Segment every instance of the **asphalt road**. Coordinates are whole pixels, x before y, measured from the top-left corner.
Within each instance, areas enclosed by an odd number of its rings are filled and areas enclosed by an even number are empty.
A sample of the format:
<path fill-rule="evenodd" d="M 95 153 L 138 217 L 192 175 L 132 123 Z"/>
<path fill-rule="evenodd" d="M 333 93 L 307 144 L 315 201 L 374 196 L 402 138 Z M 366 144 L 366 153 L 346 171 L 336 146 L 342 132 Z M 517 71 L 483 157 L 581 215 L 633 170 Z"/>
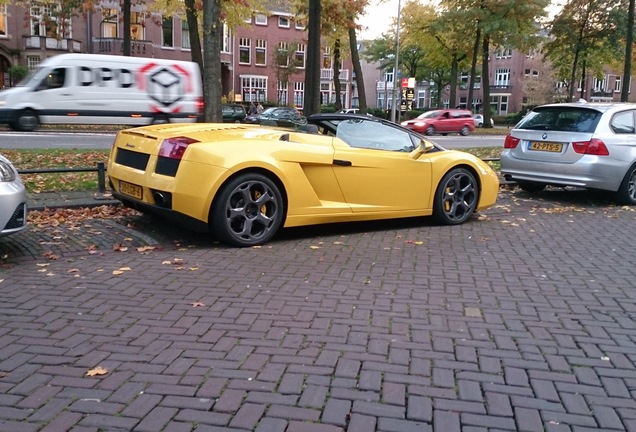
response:
<path fill-rule="evenodd" d="M 0 240 L 0 431 L 167 431 L 346 432 L 471 431 L 636 431 L 636 248 L 631 234 L 636 222 L 635 208 L 616 206 L 605 196 L 577 190 L 548 190 L 535 196 L 503 188 L 497 205 L 460 226 L 435 226 L 425 219 L 325 226 L 288 230 L 263 247 L 231 249 L 150 216 L 133 216 L 118 220 L 98 218 L 44 225 L 33 224 L 25 231 Z"/>

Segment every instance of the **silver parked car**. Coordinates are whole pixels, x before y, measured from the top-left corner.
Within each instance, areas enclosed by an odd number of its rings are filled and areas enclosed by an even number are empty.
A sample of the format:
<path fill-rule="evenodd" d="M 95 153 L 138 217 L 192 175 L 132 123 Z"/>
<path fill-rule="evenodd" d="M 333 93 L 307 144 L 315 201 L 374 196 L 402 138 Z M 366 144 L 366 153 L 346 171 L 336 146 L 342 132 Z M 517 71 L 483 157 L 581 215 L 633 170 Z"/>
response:
<path fill-rule="evenodd" d="M 479 128 L 483 127 L 484 122 L 484 118 L 482 114 L 474 114 L 473 117 L 475 127 Z M 490 120 L 491 126 L 494 126 L 494 121 L 491 117 Z"/>
<path fill-rule="evenodd" d="M 615 192 L 618 202 L 628 204 L 636 204 L 636 105 L 624 103 L 587 103 L 583 101 L 578 103 L 553 104 L 537 107 L 525 116 L 506 137 L 501 157 L 501 173 L 505 179 L 516 181 L 523 190 L 530 192 L 540 191 L 547 185 L 572 186 L 604 190 Z"/>
<path fill-rule="evenodd" d="M 4 236 L 21 230 L 26 227 L 27 219 L 27 196 L 24 184 L 22 182 L 17 171 L 7 158 L 0 154 L 0 236 Z"/>

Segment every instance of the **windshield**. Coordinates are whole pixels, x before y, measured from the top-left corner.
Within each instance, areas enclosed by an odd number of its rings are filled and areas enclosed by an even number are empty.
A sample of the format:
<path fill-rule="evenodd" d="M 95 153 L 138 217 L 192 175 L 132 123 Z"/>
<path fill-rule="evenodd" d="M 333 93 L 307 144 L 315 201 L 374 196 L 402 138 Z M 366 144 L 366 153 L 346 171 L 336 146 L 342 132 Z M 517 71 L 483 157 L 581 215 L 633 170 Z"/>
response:
<path fill-rule="evenodd" d="M 430 118 L 434 118 L 440 115 L 440 111 L 430 111 L 419 115 L 417 118 L 419 119 Z"/>
<path fill-rule="evenodd" d="M 594 131 L 602 115 L 599 111 L 582 107 L 572 107 L 554 106 L 548 107 L 538 108 L 531 112 L 519 122 L 517 129 L 585 132 L 590 133 Z"/>
<path fill-rule="evenodd" d="M 33 69 L 26 75 L 24 79 L 19 82 L 16 86 L 27 87 L 35 87 L 42 79 L 45 75 L 45 69 L 41 67 L 36 67 L 38 68 Z"/>

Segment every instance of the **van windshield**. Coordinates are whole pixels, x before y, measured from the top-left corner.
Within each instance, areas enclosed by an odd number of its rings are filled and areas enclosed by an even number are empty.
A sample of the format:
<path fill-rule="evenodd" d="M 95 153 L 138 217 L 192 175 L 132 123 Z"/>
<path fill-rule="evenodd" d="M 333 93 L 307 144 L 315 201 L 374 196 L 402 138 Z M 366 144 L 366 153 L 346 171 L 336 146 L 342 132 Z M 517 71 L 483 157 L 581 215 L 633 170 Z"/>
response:
<path fill-rule="evenodd" d="M 24 79 L 19 82 L 16 86 L 29 87 L 35 87 L 42 79 L 45 75 L 45 71 L 43 67 L 38 67 L 33 69 L 26 75 Z"/>

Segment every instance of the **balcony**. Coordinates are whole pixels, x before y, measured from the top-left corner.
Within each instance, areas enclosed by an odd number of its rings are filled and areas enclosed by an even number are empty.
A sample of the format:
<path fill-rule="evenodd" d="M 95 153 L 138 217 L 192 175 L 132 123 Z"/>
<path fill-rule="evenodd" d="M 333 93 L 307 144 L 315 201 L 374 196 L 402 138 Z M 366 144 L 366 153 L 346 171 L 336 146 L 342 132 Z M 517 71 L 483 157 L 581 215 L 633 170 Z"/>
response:
<path fill-rule="evenodd" d="M 25 49 L 39 49 L 56 50 L 68 52 L 82 52 L 82 45 L 80 41 L 66 38 L 60 39 L 43 36 L 23 36 Z"/>
<path fill-rule="evenodd" d="M 93 38 L 92 42 L 93 44 L 93 52 L 99 54 L 122 55 L 123 51 L 123 38 Z M 131 56 L 140 56 L 142 57 L 152 55 L 154 47 L 152 41 L 142 40 L 131 40 L 130 51 Z"/>
<path fill-rule="evenodd" d="M 328 69 L 322 68 L 321 71 L 321 80 L 325 80 L 332 81 L 334 77 L 334 73 L 333 69 Z M 339 77 L 341 81 L 349 81 L 350 72 L 348 69 L 344 69 L 340 71 Z"/>
<path fill-rule="evenodd" d="M 392 91 L 393 89 L 393 82 L 391 81 L 377 81 L 376 84 L 376 90 L 379 91 L 385 91 L 383 90 Z"/>

